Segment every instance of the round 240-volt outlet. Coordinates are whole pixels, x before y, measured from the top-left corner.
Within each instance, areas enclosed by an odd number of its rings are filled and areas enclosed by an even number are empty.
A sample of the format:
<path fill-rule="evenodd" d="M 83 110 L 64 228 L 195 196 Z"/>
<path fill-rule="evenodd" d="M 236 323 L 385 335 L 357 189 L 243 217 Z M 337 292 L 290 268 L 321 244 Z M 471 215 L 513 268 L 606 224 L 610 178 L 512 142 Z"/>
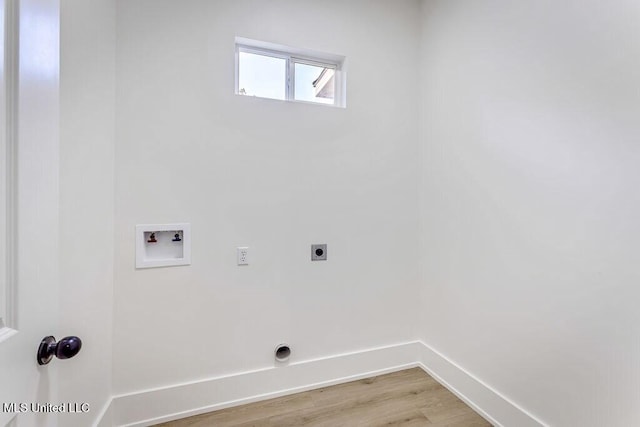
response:
<path fill-rule="evenodd" d="M 327 259 L 327 244 L 312 244 L 311 247 L 311 260 L 314 261 L 326 261 Z"/>

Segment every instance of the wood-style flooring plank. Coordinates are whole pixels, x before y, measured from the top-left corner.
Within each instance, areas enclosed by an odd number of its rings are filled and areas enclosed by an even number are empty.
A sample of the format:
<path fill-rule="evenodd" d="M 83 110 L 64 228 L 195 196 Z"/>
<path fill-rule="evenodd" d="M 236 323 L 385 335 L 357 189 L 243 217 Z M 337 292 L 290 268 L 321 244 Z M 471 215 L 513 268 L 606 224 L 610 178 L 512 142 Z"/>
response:
<path fill-rule="evenodd" d="M 299 393 L 291 395 L 259 402 L 229 408 L 182 419 L 162 424 L 160 426 L 183 427 L 233 426 L 255 425 L 263 425 L 263 420 L 272 416 L 285 414 L 296 411 L 314 408 L 311 398 L 307 393 Z"/>
<path fill-rule="evenodd" d="M 165 427 L 372 427 L 384 426 L 429 427 L 486 427 L 491 425 L 463 402 L 419 368 L 406 370 L 287 396 L 221 410 L 166 423 L 159 425 Z"/>

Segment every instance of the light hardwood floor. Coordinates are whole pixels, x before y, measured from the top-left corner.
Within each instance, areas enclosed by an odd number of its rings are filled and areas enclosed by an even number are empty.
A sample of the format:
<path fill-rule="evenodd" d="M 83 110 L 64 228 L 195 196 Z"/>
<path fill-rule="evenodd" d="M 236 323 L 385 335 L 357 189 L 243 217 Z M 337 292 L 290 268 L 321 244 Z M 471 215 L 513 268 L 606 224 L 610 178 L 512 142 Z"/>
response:
<path fill-rule="evenodd" d="M 300 427 L 304 426 L 323 427 L 364 427 L 387 426 L 474 427 L 492 426 L 454 395 L 419 368 L 415 368 L 398 372 L 250 404 L 221 410 L 159 425 L 165 427 Z"/>

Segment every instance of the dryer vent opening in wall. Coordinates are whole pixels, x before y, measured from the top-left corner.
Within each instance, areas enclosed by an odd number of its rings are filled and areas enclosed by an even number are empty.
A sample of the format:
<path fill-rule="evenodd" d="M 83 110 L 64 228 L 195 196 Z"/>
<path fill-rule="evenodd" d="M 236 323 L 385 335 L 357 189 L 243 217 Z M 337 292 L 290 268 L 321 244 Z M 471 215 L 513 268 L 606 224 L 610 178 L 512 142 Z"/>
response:
<path fill-rule="evenodd" d="M 275 360 L 278 362 L 283 363 L 288 361 L 291 353 L 291 351 L 290 347 L 286 344 L 280 344 L 276 347 L 275 352 Z"/>

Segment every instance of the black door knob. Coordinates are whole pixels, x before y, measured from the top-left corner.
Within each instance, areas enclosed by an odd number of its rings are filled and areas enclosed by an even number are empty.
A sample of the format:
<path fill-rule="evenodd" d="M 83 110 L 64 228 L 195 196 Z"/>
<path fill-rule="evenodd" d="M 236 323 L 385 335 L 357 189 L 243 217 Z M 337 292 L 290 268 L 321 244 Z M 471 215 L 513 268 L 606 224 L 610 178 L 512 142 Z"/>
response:
<path fill-rule="evenodd" d="M 80 338 L 73 336 L 66 337 L 57 342 L 53 336 L 49 336 L 44 338 L 40 344 L 37 355 L 38 365 L 45 365 L 49 363 L 54 356 L 60 359 L 68 359 L 74 357 L 80 350 L 82 346 L 82 342 Z"/>

